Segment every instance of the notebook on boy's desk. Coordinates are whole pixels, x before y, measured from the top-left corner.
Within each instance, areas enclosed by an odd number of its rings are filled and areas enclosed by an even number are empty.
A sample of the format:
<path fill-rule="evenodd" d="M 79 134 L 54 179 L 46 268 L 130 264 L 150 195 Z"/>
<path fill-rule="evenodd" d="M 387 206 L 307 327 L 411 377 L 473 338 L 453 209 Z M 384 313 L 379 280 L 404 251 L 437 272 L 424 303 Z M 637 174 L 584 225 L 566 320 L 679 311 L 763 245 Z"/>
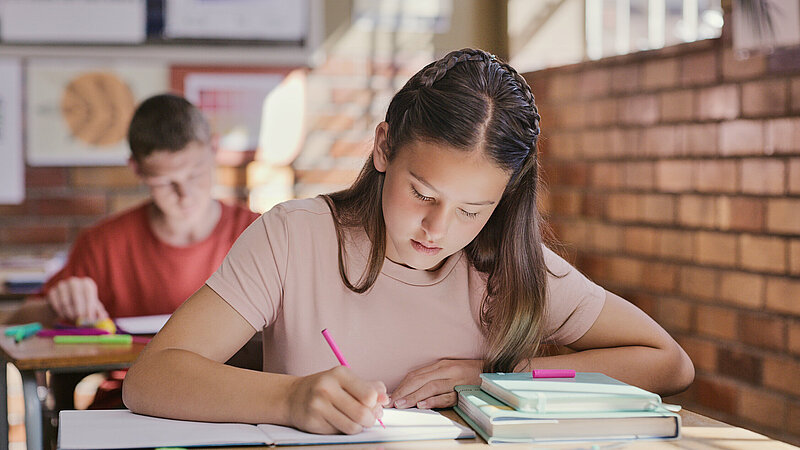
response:
<path fill-rule="evenodd" d="M 255 425 L 236 423 L 214 423 L 173 420 L 135 414 L 127 410 L 102 410 L 62 411 L 59 416 L 58 448 L 64 450 L 207 446 L 336 444 L 419 440 L 471 438 L 475 436 L 471 430 L 431 410 L 408 409 L 404 410 L 386 409 L 382 419 L 387 428 L 375 426 L 355 435 L 322 435 L 303 432 L 293 428 L 267 424 Z"/>

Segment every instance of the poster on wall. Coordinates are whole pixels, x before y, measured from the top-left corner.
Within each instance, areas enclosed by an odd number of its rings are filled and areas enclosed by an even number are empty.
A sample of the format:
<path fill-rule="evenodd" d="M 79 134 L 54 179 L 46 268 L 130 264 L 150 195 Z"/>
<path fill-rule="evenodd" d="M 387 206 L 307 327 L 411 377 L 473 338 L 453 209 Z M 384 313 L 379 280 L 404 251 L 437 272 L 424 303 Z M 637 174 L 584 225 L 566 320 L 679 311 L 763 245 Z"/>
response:
<path fill-rule="evenodd" d="M 22 101 L 21 97 L 22 87 L 22 69 L 20 60 L 15 58 L 0 58 L 0 204 L 18 204 L 24 201 L 24 168 L 22 142 Z"/>
<path fill-rule="evenodd" d="M 233 0 L 219 1 L 197 0 L 166 0 L 164 6 L 164 36 L 169 38 L 232 39 L 252 39 L 299 42 L 306 38 L 309 22 L 309 0 Z"/>
<path fill-rule="evenodd" d="M 126 138 L 128 123 L 136 105 L 148 96 L 166 91 L 168 80 L 168 68 L 161 64 L 102 62 L 47 59 L 36 59 L 29 62 L 27 69 L 27 160 L 30 165 L 41 166 L 107 165 L 126 165 L 129 154 Z"/>

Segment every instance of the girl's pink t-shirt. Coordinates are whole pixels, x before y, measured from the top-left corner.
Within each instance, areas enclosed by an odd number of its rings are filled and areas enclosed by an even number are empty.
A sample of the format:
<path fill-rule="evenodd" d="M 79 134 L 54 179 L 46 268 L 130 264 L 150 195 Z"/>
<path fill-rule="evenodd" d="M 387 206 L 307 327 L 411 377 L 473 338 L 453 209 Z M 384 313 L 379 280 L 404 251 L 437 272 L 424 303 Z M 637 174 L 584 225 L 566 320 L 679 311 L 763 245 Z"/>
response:
<path fill-rule="evenodd" d="M 483 359 L 485 340 L 479 320 L 479 309 L 486 290 L 486 277 L 471 266 L 462 252 L 452 254 L 438 270 L 431 272 L 412 269 L 386 260 L 374 286 L 366 294 L 357 294 L 349 290 L 341 280 L 337 261 L 338 247 L 331 211 L 323 198 L 288 201 L 265 213 L 242 233 L 219 268 L 207 281 L 207 285 L 223 298 L 257 330 L 263 330 L 264 371 L 302 376 L 326 370 L 339 364 L 320 332 L 327 327 L 354 371 L 363 379 L 384 381 L 390 393 L 409 371 L 446 359 Z M 545 246 L 545 262 L 550 271 L 562 277 L 548 276 L 548 301 L 545 319 L 546 335 L 550 342 L 563 345 L 574 342 L 588 330 L 597 318 L 604 304 L 605 290 L 589 280 Z M 369 241 L 363 232 L 346 234 L 347 270 L 351 281 L 355 282 L 363 271 L 369 252 Z"/>

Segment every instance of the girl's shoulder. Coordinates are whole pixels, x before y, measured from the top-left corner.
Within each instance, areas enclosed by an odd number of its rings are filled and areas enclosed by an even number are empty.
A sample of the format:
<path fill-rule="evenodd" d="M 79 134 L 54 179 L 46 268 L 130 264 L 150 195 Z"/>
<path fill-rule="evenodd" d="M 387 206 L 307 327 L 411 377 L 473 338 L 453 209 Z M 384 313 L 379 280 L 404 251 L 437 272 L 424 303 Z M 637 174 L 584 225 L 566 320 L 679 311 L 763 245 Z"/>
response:
<path fill-rule="evenodd" d="M 283 202 L 275 206 L 271 212 L 274 211 L 278 214 L 291 215 L 294 213 L 302 212 L 313 214 L 330 216 L 331 212 L 327 203 L 322 196 L 318 196 L 312 198 L 294 199 Z"/>

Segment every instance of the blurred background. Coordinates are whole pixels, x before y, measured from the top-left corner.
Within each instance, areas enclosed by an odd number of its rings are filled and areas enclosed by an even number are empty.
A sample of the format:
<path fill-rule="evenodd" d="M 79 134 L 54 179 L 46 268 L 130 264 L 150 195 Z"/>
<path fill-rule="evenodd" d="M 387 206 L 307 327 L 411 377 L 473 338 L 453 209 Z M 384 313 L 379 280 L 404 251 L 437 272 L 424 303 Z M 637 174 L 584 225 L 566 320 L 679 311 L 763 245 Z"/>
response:
<path fill-rule="evenodd" d="M 800 3 L 796 0 L 251 0 L 0 0 L 0 283 L 0 311 L 7 312 L 60 265 L 78 231 L 103 217 L 145 200 L 146 192 L 127 165 L 125 132 L 135 104 L 153 93 L 171 91 L 184 95 L 205 111 L 219 142 L 215 195 L 262 212 L 281 201 L 341 189 L 353 180 L 370 149 L 372 136 L 394 92 L 420 67 L 454 49 L 478 46 L 509 61 L 530 80 L 542 117 L 542 165 L 546 183 L 540 205 L 570 261 L 599 284 L 631 300 L 665 327 L 689 351 L 698 373 L 691 389 L 668 402 L 800 445 Z M 14 449 L 24 448 L 21 395 L 12 388 L 9 395 Z"/>

